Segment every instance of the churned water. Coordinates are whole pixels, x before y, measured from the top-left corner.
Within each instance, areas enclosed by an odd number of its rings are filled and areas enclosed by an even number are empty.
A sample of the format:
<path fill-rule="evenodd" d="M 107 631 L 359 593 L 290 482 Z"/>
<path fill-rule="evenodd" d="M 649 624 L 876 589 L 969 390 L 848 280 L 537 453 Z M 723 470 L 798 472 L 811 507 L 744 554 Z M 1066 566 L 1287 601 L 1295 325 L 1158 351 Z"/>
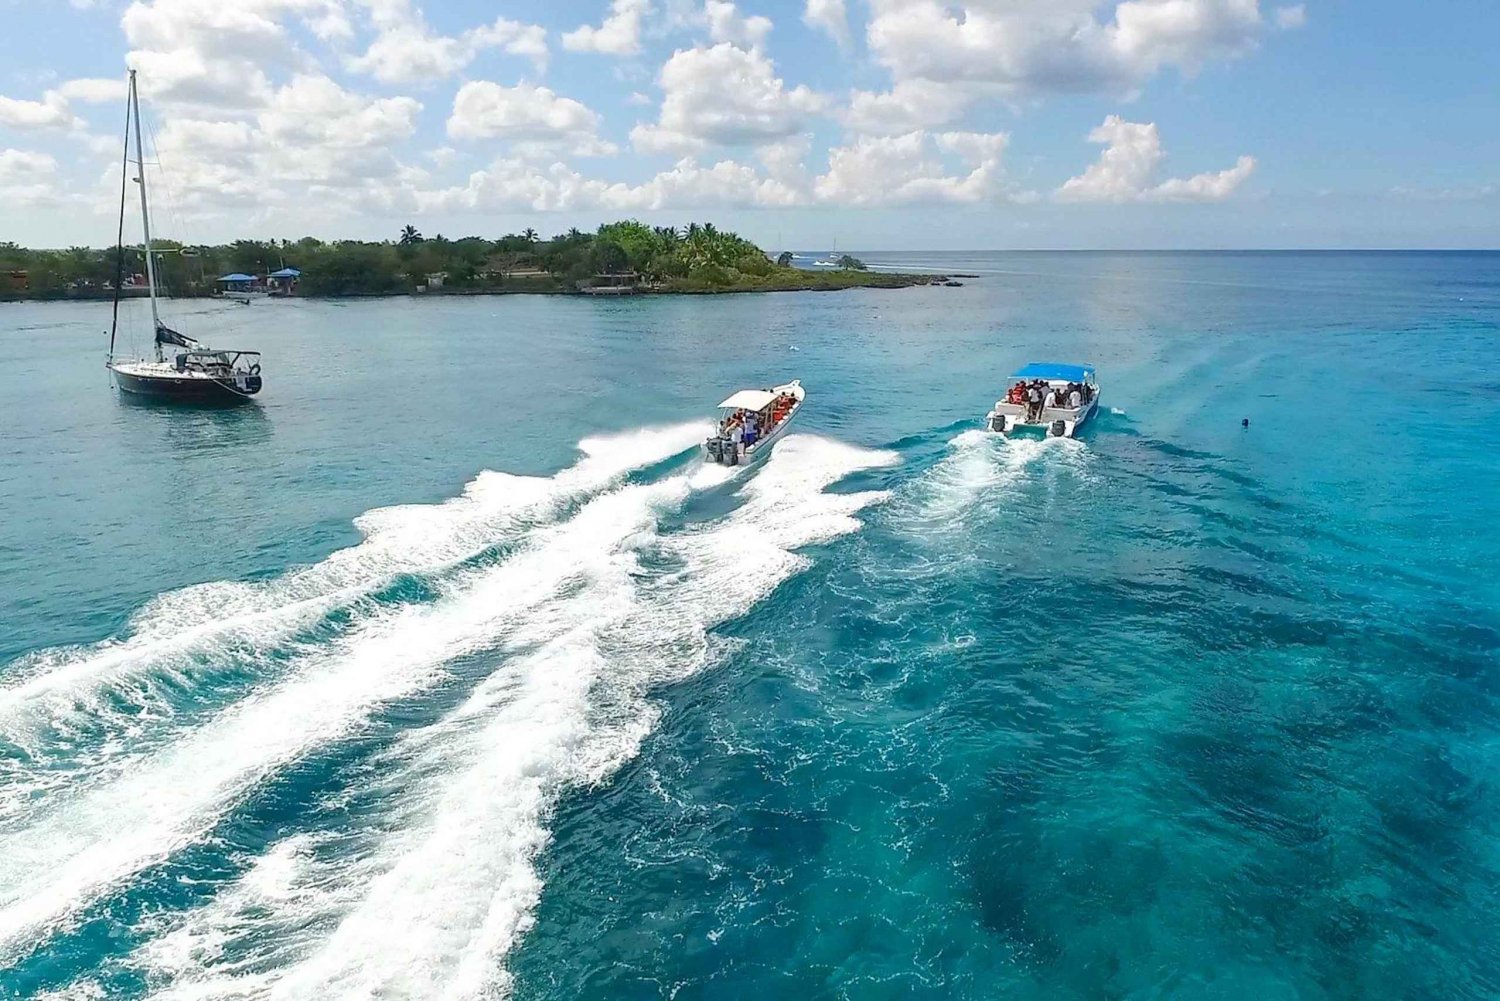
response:
<path fill-rule="evenodd" d="M 873 263 L 975 273 L 962 288 L 590 302 L 536 297 L 177 305 L 183 332 L 264 351 L 268 388 L 254 407 L 177 412 L 118 399 L 101 364 L 106 309 L 85 303 L 0 306 L 0 996 L 65 998 L 1494 998 L 1500 991 L 1500 575 L 1500 254 L 888 254 Z M 977 429 L 1011 367 L 1032 359 L 1096 363 L 1106 409 L 1079 441 L 1000 440 Z M 799 428 L 754 470 L 705 468 L 693 453 L 713 403 L 732 389 L 793 377 L 810 390 Z"/>

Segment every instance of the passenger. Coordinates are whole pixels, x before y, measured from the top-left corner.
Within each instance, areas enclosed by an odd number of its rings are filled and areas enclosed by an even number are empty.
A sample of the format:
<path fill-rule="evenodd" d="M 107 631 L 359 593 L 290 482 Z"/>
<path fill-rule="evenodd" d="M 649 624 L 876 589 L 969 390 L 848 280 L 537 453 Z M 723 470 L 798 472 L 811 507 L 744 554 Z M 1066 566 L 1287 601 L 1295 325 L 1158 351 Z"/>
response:
<path fill-rule="evenodd" d="M 1068 399 L 1068 405 L 1070 409 L 1076 410 L 1080 409 L 1082 402 L 1082 396 L 1080 390 L 1075 383 L 1070 392 Z"/>
<path fill-rule="evenodd" d="M 1028 420 L 1037 420 L 1041 405 L 1041 393 L 1034 382 L 1030 387 L 1027 393 L 1028 412 Z"/>

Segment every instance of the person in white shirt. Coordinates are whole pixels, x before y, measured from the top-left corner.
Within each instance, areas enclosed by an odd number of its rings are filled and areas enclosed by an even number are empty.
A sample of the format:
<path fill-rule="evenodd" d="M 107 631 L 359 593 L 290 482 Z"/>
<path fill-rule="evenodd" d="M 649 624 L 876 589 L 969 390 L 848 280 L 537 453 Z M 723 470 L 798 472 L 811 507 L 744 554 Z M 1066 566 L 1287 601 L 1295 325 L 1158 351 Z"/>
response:
<path fill-rule="evenodd" d="M 1079 409 L 1082 401 L 1080 391 L 1075 387 L 1069 395 L 1068 402 L 1068 406 L 1072 409 Z"/>

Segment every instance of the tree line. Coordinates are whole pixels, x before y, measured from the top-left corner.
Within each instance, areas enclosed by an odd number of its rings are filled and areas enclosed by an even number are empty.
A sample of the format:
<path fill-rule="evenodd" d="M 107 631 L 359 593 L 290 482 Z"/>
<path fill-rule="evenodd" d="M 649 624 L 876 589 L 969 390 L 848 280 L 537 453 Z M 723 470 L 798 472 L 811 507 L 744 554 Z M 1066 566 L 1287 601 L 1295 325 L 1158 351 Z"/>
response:
<path fill-rule="evenodd" d="M 209 295 L 221 275 L 235 273 L 262 275 L 290 266 L 301 271 L 297 293 L 330 296 L 407 292 L 441 274 L 443 288 L 466 289 L 549 286 L 567 288 L 595 281 L 599 276 L 638 275 L 641 280 L 691 288 L 735 287 L 764 281 L 793 270 L 788 252 L 775 261 L 751 241 L 710 224 L 694 223 L 682 229 L 649 226 L 633 219 L 604 224 L 591 234 L 575 228 L 544 241 L 533 228 L 499 238 L 424 236 L 413 226 L 406 225 L 394 239 L 385 241 L 241 240 L 214 246 L 190 246 L 168 239 L 155 241 L 158 283 L 169 295 Z M 0 242 L 0 296 L 40 298 L 112 294 L 118 269 L 128 284 L 145 271 L 142 247 L 104 248 L 73 247 L 63 250 L 37 250 Z M 846 257 L 844 268 L 863 269 L 861 263 Z"/>

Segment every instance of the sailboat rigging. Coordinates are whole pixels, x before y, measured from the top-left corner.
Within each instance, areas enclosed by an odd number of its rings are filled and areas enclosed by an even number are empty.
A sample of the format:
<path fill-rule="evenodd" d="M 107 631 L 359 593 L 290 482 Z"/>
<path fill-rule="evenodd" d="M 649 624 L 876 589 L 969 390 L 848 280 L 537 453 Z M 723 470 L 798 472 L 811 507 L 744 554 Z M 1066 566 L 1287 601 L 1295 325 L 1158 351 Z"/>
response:
<path fill-rule="evenodd" d="M 153 252 L 136 71 L 130 70 L 122 174 L 120 216 L 117 240 L 117 261 L 109 355 L 106 363 L 121 391 L 160 399 L 208 402 L 235 402 L 247 399 L 262 390 L 260 352 L 237 350 L 212 349 L 167 326 L 160 317 L 155 256 Z M 146 273 L 153 332 L 154 360 L 116 358 L 115 349 L 124 266 L 123 237 L 128 181 L 133 179 L 139 188 Z M 135 160 L 138 176 L 129 177 L 132 126 L 134 131 Z M 164 346 L 183 349 L 169 353 Z"/>

